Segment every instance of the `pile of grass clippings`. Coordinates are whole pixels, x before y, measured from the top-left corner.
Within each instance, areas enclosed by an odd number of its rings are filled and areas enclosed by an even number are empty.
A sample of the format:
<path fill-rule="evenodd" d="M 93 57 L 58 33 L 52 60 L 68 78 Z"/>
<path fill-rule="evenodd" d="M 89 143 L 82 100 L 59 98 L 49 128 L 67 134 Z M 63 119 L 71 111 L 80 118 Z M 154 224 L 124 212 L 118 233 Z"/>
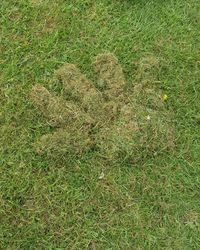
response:
<path fill-rule="evenodd" d="M 80 155 L 89 150 L 95 150 L 102 158 L 114 161 L 124 161 L 135 162 L 150 155 L 156 155 L 164 150 L 168 150 L 174 148 L 174 143 L 173 128 L 171 120 L 171 113 L 167 110 L 165 101 L 162 97 L 161 91 L 156 89 L 153 83 L 154 76 L 159 63 L 157 59 L 153 57 L 147 58 L 140 61 L 138 67 L 138 73 L 136 77 L 136 82 L 133 87 L 131 92 L 125 91 L 125 79 L 122 68 L 116 57 L 110 53 L 98 55 L 93 61 L 92 65 L 97 76 L 97 85 L 102 85 L 102 90 L 97 90 L 94 84 L 72 64 L 66 64 L 56 71 L 56 75 L 62 83 L 65 90 L 72 98 L 71 102 L 67 101 L 62 98 L 50 94 L 48 90 L 41 86 L 35 86 L 32 91 L 31 96 L 32 102 L 38 111 L 46 118 L 49 125 L 57 128 L 57 131 L 43 136 L 35 144 L 36 151 L 41 154 L 45 153 L 49 156 L 63 156 Z"/>

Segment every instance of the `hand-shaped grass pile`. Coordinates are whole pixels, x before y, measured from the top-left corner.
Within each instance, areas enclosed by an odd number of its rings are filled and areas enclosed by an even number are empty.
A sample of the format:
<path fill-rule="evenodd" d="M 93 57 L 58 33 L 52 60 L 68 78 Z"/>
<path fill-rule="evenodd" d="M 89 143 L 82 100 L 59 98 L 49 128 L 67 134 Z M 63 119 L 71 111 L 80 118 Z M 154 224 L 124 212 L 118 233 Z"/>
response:
<path fill-rule="evenodd" d="M 139 71 L 138 83 L 133 86 L 132 90 L 125 91 L 125 80 L 122 69 L 115 56 L 109 53 L 107 54 L 99 54 L 94 60 L 92 65 L 98 78 L 96 85 L 100 87 L 95 89 L 95 85 L 72 64 L 65 64 L 56 72 L 56 76 L 61 80 L 64 88 L 71 97 L 71 101 L 65 100 L 52 94 L 45 88 L 41 86 L 35 86 L 32 91 L 31 95 L 31 99 L 35 107 L 46 119 L 49 125 L 55 128 L 55 132 L 42 136 L 35 144 L 36 152 L 55 157 L 68 157 L 76 155 L 80 155 L 88 151 L 93 151 L 99 154 L 100 156 L 109 160 L 127 160 L 134 162 L 146 156 L 156 154 L 163 150 L 173 148 L 174 143 L 173 132 L 170 122 L 170 115 L 165 106 L 165 103 L 160 92 L 156 91 L 151 81 L 146 78 L 151 69 L 151 65 L 147 62 L 142 62 Z"/>

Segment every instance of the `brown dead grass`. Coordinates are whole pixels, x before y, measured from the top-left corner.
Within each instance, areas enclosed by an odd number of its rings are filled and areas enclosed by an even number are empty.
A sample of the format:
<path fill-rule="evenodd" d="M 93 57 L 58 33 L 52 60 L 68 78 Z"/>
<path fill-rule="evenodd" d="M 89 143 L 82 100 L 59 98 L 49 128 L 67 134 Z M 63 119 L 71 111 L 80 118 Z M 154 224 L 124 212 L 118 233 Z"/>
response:
<path fill-rule="evenodd" d="M 6 95 L 3 89 L 4 88 L 0 88 L 0 104 L 3 104 L 6 100 Z"/>
<path fill-rule="evenodd" d="M 98 75 L 99 79 L 99 84 L 104 86 L 105 88 L 105 92 L 111 99 L 114 97 L 118 96 L 122 91 L 125 83 L 125 79 L 123 73 L 122 68 L 118 61 L 118 60 L 114 55 L 110 53 L 105 53 L 107 54 L 100 54 L 96 57 L 94 59 L 92 65 L 96 74 Z"/>
<path fill-rule="evenodd" d="M 41 86 L 37 85 L 33 88 L 33 89 L 30 96 L 32 102 L 37 109 L 44 117 L 48 119 L 48 123 L 52 126 L 55 127 L 64 126 L 75 121 L 90 122 L 90 119 L 88 115 L 87 115 L 74 104 L 63 100 L 63 99 L 53 95 L 45 88 Z"/>
<path fill-rule="evenodd" d="M 158 154 L 164 150 L 172 149 L 174 147 L 174 143 L 173 130 L 169 126 L 168 122 L 170 122 L 169 115 L 168 113 L 161 113 L 158 111 L 150 110 L 143 106 L 137 105 L 135 104 L 134 106 L 130 105 L 125 105 L 121 109 L 119 118 L 109 127 L 102 128 L 97 136 L 96 141 L 102 155 L 112 161 L 120 158 L 126 160 L 133 162 L 137 162 L 138 160 L 147 156 L 148 155 L 154 156 Z"/>
<path fill-rule="evenodd" d="M 100 107 L 103 100 L 100 92 L 97 91 L 94 87 L 93 83 L 89 80 L 88 80 L 86 76 L 80 72 L 80 71 L 75 65 L 66 63 L 68 64 L 63 65 L 61 68 L 56 71 L 56 75 L 62 82 L 66 92 L 68 93 L 74 98 L 78 100 L 83 108 L 84 109 L 93 116 L 94 116 L 94 112 L 96 117 L 98 112 L 99 114 Z"/>
<path fill-rule="evenodd" d="M 33 6 L 38 7 L 45 5 L 49 3 L 49 0 L 30 0 L 30 2 Z"/>
<path fill-rule="evenodd" d="M 70 127 L 63 129 L 61 129 L 51 134 L 47 134 L 41 137 L 34 145 L 35 148 L 38 154 L 43 154 L 44 152 L 48 155 L 54 156 L 67 156 L 67 157 L 75 155 L 79 155 L 83 153 L 92 147 L 93 145 L 92 141 L 89 135 L 89 129 L 86 129 L 86 127 L 83 129 L 75 127 L 74 128 Z"/>
<path fill-rule="evenodd" d="M 96 148 L 102 157 L 113 161 L 119 159 L 134 162 L 149 155 L 156 155 L 164 150 L 168 150 L 174 147 L 174 143 L 173 130 L 171 126 L 171 115 L 167 110 L 161 92 L 157 90 L 152 82 L 148 80 L 152 73 L 155 79 L 154 71 L 158 65 L 158 60 L 152 57 L 141 60 L 138 69 L 137 81 L 139 78 L 141 82 L 134 86 L 132 94 L 125 93 L 123 89 L 125 82 L 121 66 L 118 61 L 111 53 L 98 55 L 92 64 L 96 73 L 105 84 L 105 89 L 101 92 L 95 89 L 94 85 L 73 64 L 66 64 L 55 73 L 61 80 L 66 91 L 69 92 L 78 99 L 78 104 L 67 102 L 62 99 L 50 94 L 44 87 L 38 86 L 34 87 L 31 96 L 31 100 L 38 110 L 49 120 L 49 124 L 53 126 L 62 126 L 62 128 L 52 134 L 48 134 L 43 136 L 36 142 L 35 146 L 38 153 L 46 152 L 49 155 L 80 155 L 87 150 Z"/>
<path fill-rule="evenodd" d="M 82 99 L 84 95 L 86 95 L 88 92 L 92 87 L 92 82 L 87 79 L 85 75 L 80 72 L 80 71 L 75 65 L 66 63 L 59 69 L 56 72 L 57 77 L 61 80 L 66 91 L 69 92 L 79 98 Z"/>

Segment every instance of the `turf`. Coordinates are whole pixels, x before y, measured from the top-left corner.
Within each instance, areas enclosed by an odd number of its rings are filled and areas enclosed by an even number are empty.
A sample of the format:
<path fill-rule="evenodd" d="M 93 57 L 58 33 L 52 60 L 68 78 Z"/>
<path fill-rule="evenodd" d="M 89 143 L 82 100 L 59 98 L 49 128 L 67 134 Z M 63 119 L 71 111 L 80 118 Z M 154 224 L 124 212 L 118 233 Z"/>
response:
<path fill-rule="evenodd" d="M 1 57 L 0 126 L 0 249 L 150 249 L 199 249 L 200 217 L 199 197 L 200 177 L 200 82 L 200 63 L 199 59 L 200 49 L 200 5 L 198 0 L 164 0 L 127 0 L 121 1 L 63 0 L 49 1 L 33 0 L 25 1 L 3 0 L 1 4 Z M 75 63 L 91 80 L 93 75 L 90 66 L 92 57 L 108 51 L 115 54 L 123 66 L 130 88 L 134 83 L 137 70 L 144 58 L 158 58 L 161 64 L 154 69 L 158 77 L 156 84 L 168 97 L 167 106 L 173 111 L 176 140 L 176 148 L 171 152 L 167 152 L 157 156 L 152 156 L 135 164 L 100 163 L 90 151 L 79 158 L 74 157 L 68 161 L 61 158 L 57 160 L 35 154 L 33 142 L 53 130 L 36 111 L 30 101 L 29 97 L 32 87 L 39 84 L 58 94 L 62 94 L 62 87 L 52 78 L 53 72 L 65 63 Z"/>

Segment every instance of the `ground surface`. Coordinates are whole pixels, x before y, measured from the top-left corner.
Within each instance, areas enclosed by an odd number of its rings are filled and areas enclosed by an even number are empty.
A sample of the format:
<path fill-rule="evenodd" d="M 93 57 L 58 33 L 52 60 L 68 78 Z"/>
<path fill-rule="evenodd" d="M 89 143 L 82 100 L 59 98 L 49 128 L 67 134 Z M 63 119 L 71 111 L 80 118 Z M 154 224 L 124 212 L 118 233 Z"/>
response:
<path fill-rule="evenodd" d="M 62 0 L 52 1 L 29 0 L 11 1 L 3 0 L 1 4 L 1 43 L 0 142 L 0 249 L 200 249 L 200 222 L 199 218 L 200 208 L 199 200 L 200 174 L 200 137 L 199 133 L 200 123 L 200 63 L 199 59 L 200 45 L 200 6 L 198 0 L 161 1 L 157 0 L 125 1 L 111 1 L 107 0 L 97 1 L 88 0 L 66 1 Z M 93 78 L 90 66 L 92 57 L 107 50 L 118 56 L 131 87 L 140 59 L 149 56 L 155 56 L 161 62 L 157 73 L 158 78 L 156 83 L 162 91 L 168 95 L 167 104 L 174 114 L 175 133 L 177 140 L 176 149 L 172 152 L 149 158 L 134 165 L 128 164 L 105 164 L 95 160 L 95 155 L 86 154 L 68 161 L 61 158 L 56 160 L 36 154 L 32 146 L 34 141 L 51 130 L 42 116 L 38 115 L 29 100 L 30 91 L 34 85 L 39 84 L 60 94 L 62 90 L 52 79 L 53 72 L 65 62 L 75 63 L 88 77 Z"/>

